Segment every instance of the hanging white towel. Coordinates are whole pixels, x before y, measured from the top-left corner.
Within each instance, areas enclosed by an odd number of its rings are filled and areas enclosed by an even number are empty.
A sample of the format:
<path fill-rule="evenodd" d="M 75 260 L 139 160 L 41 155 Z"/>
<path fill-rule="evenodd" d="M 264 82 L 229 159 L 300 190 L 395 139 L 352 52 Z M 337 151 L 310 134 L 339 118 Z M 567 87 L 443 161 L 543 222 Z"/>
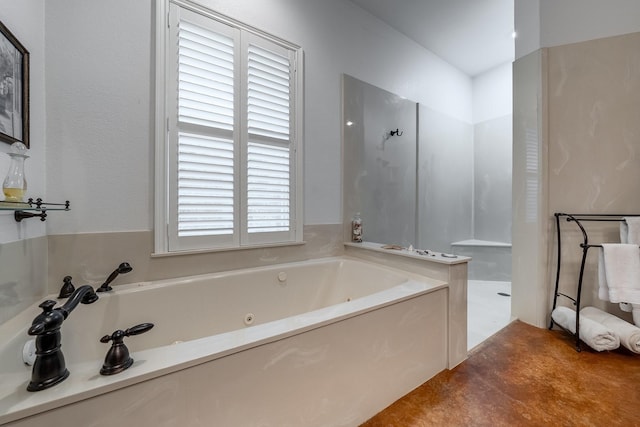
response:
<path fill-rule="evenodd" d="M 635 304 L 640 304 L 640 247 L 635 244 L 603 244 L 601 254 L 599 258 L 599 298 L 603 300 L 610 301 L 615 303 L 624 302 Z"/>
<path fill-rule="evenodd" d="M 640 217 L 623 217 L 623 221 L 620 222 L 620 239 L 621 243 L 635 244 L 640 245 Z M 630 304 L 626 302 L 620 302 L 620 310 L 627 312 L 632 312 L 634 307 Z M 634 315 L 634 322 L 636 325 L 640 325 L 640 306 L 637 306 Z"/>
<path fill-rule="evenodd" d="M 588 318 L 580 317 L 579 334 L 580 339 L 596 351 L 606 351 L 613 350 L 619 347 L 620 343 L 620 338 L 611 330 L 603 325 Z M 554 322 L 566 329 L 575 334 L 576 312 L 568 307 L 560 306 L 553 310 L 552 315 Z"/>
<path fill-rule="evenodd" d="M 580 319 L 581 323 L 585 319 L 589 319 L 597 322 L 601 324 L 605 327 L 613 331 L 620 339 L 620 344 L 635 353 L 640 353 L 640 328 L 631 324 L 630 323 L 611 314 L 598 309 L 594 307 L 586 307 L 580 311 Z"/>
<path fill-rule="evenodd" d="M 620 242 L 623 243 L 636 244 L 640 245 L 640 217 L 623 217 L 623 221 L 620 222 Z"/>

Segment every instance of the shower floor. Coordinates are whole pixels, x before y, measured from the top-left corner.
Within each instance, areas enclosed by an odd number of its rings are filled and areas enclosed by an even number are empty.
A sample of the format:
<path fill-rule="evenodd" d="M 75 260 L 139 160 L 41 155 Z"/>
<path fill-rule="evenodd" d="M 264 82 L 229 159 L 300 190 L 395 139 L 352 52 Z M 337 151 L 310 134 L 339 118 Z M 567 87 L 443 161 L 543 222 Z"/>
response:
<path fill-rule="evenodd" d="M 511 282 L 497 281 L 468 280 L 468 350 L 472 349 L 485 340 L 509 324 L 512 320 L 511 313 L 511 297 L 502 295 L 500 293 L 511 295 Z"/>

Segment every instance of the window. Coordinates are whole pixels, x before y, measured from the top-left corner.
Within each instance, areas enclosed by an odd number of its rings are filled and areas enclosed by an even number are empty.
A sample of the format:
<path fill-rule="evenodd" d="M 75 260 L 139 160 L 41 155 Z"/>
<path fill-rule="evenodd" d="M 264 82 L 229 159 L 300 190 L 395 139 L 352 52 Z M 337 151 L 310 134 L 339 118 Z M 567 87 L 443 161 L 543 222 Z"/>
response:
<path fill-rule="evenodd" d="M 156 252 L 169 252 L 291 243 L 301 241 L 301 193 L 302 53 L 299 47 L 203 9 L 176 0 L 169 3 L 168 15 L 163 12 L 158 16 L 169 17 L 162 40 L 166 44 L 162 53 L 162 72 L 159 76 L 158 99 L 163 99 L 162 122 L 158 124 L 163 141 L 158 142 L 156 173 L 160 178 L 156 184 Z"/>

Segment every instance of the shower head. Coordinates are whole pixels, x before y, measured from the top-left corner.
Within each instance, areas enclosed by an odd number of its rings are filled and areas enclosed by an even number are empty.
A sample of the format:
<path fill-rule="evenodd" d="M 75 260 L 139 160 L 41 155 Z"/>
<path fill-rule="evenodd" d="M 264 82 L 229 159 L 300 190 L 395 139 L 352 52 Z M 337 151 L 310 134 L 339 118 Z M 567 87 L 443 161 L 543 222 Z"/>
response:
<path fill-rule="evenodd" d="M 117 271 L 119 274 L 123 274 L 131 272 L 133 269 L 130 265 L 130 264 L 126 262 L 122 262 L 117 269 Z"/>
<path fill-rule="evenodd" d="M 130 273 L 133 269 L 129 263 L 123 261 L 118 267 L 118 268 L 111 273 L 106 280 L 95 292 L 103 292 L 112 290 L 112 287 L 108 285 L 120 274 Z"/>

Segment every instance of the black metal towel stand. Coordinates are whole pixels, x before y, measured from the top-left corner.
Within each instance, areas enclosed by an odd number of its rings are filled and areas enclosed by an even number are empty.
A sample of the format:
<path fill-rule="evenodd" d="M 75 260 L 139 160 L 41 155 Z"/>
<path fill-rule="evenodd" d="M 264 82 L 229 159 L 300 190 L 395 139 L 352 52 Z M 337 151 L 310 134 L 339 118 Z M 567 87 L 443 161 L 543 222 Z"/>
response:
<path fill-rule="evenodd" d="M 640 214 L 577 214 L 555 213 L 557 237 L 557 265 L 554 298 L 552 312 L 557 307 L 557 298 L 561 296 L 565 297 L 572 301 L 576 308 L 576 322 L 574 335 L 576 340 L 576 351 L 581 352 L 579 329 L 581 295 L 583 282 L 584 271 L 588 250 L 594 247 L 602 247 L 602 245 L 594 244 L 589 244 L 588 235 L 582 223 L 583 222 L 619 222 L 624 220 L 624 217 L 631 217 L 640 216 Z M 582 249 L 582 255 L 577 290 L 575 298 L 559 292 L 559 284 L 561 264 L 561 235 L 560 218 L 565 216 L 567 222 L 574 222 L 579 228 L 583 236 L 583 243 L 579 244 Z M 553 318 L 551 318 L 549 329 L 553 329 L 554 323 Z M 556 325 L 569 333 L 572 333 L 560 325 Z"/>

